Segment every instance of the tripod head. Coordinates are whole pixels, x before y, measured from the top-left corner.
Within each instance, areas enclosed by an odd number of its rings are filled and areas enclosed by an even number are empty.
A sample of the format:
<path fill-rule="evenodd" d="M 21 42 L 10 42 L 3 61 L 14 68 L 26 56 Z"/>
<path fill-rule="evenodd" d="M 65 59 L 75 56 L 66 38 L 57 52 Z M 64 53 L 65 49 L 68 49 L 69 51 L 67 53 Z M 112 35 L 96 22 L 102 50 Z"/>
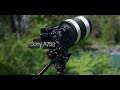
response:
<path fill-rule="evenodd" d="M 47 53 L 49 59 L 51 59 L 51 60 L 41 71 L 38 75 L 42 75 L 53 63 L 56 69 L 56 75 L 64 75 L 64 69 L 66 68 L 66 64 L 68 61 L 71 55 L 71 53 L 68 53 L 68 50 L 63 51 L 59 50 L 49 50 Z"/>

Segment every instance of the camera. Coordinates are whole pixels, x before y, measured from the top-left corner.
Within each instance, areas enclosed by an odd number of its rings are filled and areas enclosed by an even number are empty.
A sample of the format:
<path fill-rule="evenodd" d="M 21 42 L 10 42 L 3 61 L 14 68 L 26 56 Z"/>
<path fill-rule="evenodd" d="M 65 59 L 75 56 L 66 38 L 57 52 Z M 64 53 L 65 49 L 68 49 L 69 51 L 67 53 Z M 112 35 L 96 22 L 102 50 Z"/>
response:
<path fill-rule="evenodd" d="M 64 50 L 66 50 L 75 45 L 75 43 L 76 43 L 81 40 L 86 38 L 91 34 L 92 30 L 92 26 L 91 21 L 87 18 L 83 16 L 77 16 L 79 17 L 75 17 L 71 19 L 67 19 L 60 23 L 59 26 L 54 25 L 46 26 L 46 27 L 41 29 L 40 32 L 41 32 L 40 37 L 41 38 L 35 39 L 33 40 L 34 44 L 33 46 L 33 44 L 28 47 L 39 47 L 40 43 L 42 44 L 43 48 L 48 49 Z M 38 44 L 35 44 L 36 43 Z"/>
<path fill-rule="evenodd" d="M 86 38 L 91 34 L 92 30 L 92 26 L 91 21 L 87 18 L 83 16 L 77 16 L 79 17 L 75 17 L 71 19 L 67 19 L 60 23 L 58 26 L 54 25 L 47 26 L 44 28 L 40 29 L 40 33 L 41 33 L 39 38 L 33 40 L 33 43 L 32 43 L 27 47 L 32 48 L 38 48 L 42 46 L 45 49 L 49 49 L 49 51 L 47 53 L 49 59 L 51 59 L 51 60 L 41 71 L 38 75 L 42 75 L 53 63 L 56 69 L 56 74 L 59 75 L 64 75 L 64 69 L 66 68 L 66 64 L 68 61 L 71 55 L 72 54 L 68 52 L 68 49 L 73 46 L 78 42 L 81 40 L 85 39 Z"/>

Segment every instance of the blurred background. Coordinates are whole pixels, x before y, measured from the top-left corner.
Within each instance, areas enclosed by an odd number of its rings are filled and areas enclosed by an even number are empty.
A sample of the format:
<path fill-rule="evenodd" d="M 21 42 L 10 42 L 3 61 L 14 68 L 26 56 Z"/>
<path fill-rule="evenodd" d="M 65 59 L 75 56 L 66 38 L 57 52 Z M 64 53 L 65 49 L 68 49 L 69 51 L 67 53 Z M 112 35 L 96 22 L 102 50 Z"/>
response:
<path fill-rule="evenodd" d="M 49 61 L 46 54 L 47 50 L 41 48 L 37 49 L 32 49 L 28 48 L 28 46 L 32 41 L 34 39 L 38 37 L 40 33 L 40 29 L 43 28 L 48 25 L 54 24 L 59 25 L 59 23 L 65 20 L 65 19 L 72 18 L 79 15 L 0 15 L 0 75 L 37 75 L 42 69 Z M 93 31 L 91 35 L 87 38 L 77 43 L 76 45 L 69 49 L 70 50 L 68 51 L 72 53 L 72 55 L 67 63 L 66 70 L 65 68 L 65 73 L 69 75 L 120 75 L 120 16 L 118 15 L 82 15 L 88 17 L 92 23 L 93 27 Z M 43 74 L 46 75 L 55 75 L 56 73 L 56 69 L 52 66 Z"/>

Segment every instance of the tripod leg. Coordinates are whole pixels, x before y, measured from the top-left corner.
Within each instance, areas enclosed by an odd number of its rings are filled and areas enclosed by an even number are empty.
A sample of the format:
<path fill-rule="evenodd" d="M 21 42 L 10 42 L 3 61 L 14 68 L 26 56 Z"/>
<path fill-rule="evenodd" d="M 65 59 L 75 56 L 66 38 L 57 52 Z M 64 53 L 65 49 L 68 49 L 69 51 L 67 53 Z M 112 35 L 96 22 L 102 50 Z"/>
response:
<path fill-rule="evenodd" d="M 50 61 L 41 71 L 41 73 L 40 71 L 38 75 L 42 75 L 50 66 L 58 60 L 56 57 L 55 59 Z"/>

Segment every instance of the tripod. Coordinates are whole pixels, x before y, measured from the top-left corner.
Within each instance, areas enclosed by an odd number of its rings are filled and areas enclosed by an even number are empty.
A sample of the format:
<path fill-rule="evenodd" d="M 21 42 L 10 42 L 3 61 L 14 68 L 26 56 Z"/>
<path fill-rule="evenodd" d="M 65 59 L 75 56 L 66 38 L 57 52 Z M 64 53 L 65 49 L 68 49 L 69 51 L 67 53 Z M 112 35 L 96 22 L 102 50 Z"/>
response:
<path fill-rule="evenodd" d="M 66 68 L 66 64 L 68 61 L 71 55 L 71 53 L 68 53 L 68 50 L 63 50 L 65 51 L 59 50 L 49 50 L 47 53 L 49 59 L 51 59 L 51 61 L 40 71 L 38 75 L 42 75 L 53 63 L 56 69 L 56 75 L 64 75 L 64 69 Z"/>

